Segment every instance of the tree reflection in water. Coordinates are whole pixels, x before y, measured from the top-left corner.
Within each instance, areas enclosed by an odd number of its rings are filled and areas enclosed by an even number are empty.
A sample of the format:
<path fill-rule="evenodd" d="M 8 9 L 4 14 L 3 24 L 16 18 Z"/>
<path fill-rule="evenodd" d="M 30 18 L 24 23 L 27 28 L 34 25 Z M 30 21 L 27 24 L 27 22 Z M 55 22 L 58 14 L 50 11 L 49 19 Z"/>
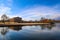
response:
<path fill-rule="evenodd" d="M 22 29 L 22 26 L 16 26 L 14 27 L 2 27 L 1 32 L 2 36 L 2 40 L 6 40 L 6 36 L 5 36 L 9 30 L 10 29 L 18 31 Z"/>
<path fill-rule="evenodd" d="M 45 29 L 46 28 L 50 30 L 52 29 L 52 27 L 56 26 L 54 25 L 38 25 L 42 28 L 40 29 Z M 24 26 L 14 26 L 16 27 L 13 26 L 8 28 L 16 31 L 22 30 L 22 27 Z M 35 25 L 36 27 L 38 26 L 36 25 Z"/>
<path fill-rule="evenodd" d="M 55 25 L 40 25 L 40 26 L 42 30 L 46 28 L 51 30 Z"/>
<path fill-rule="evenodd" d="M 2 40 L 6 40 L 5 36 L 8 31 L 8 27 L 4 27 L 1 29 L 2 39 Z"/>
<path fill-rule="evenodd" d="M 8 29 L 16 30 L 17 31 L 22 30 L 22 27 L 24 26 L 15 26 L 15 27 L 3 28 L 1 32 L 1 33 L 3 36 L 3 40 L 6 40 L 6 37 L 5 36 L 8 31 Z M 39 25 L 40 26 L 42 30 L 46 28 L 48 28 L 50 31 L 52 28 L 53 27 L 56 25 Z M 37 27 L 38 25 L 34 25 Z"/>

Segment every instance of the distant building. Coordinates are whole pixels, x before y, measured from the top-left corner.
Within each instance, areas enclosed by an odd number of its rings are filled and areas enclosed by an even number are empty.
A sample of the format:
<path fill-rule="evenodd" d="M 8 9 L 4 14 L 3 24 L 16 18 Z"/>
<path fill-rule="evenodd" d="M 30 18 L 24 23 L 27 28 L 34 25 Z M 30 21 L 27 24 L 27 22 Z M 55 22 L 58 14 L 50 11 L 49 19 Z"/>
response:
<path fill-rule="evenodd" d="M 18 23 L 22 22 L 22 18 L 18 17 L 15 17 L 8 20 L 11 22 L 18 22 Z"/>

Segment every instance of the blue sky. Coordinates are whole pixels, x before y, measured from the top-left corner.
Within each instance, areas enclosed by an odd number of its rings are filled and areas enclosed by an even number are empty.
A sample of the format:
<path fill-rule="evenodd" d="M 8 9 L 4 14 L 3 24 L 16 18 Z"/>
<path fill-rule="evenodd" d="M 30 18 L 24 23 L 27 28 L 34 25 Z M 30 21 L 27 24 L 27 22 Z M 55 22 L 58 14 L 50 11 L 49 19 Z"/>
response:
<path fill-rule="evenodd" d="M 23 18 L 23 20 L 40 20 L 41 17 L 43 17 L 51 19 L 59 19 L 60 17 L 60 0 L 0 0 L 0 16 L 4 14 L 8 15 L 10 18 L 13 17 L 17 16 L 16 17 L 18 16 Z"/>

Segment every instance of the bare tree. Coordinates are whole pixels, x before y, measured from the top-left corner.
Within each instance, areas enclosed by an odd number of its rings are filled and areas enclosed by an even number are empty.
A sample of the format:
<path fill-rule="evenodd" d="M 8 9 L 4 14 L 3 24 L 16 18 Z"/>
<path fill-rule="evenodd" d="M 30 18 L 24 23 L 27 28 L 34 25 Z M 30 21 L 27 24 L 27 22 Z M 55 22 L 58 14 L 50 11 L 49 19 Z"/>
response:
<path fill-rule="evenodd" d="M 1 16 L 1 20 L 2 20 L 4 24 L 6 19 L 7 21 L 9 18 L 9 17 L 5 15 L 7 14 L 4 14 Z"/>

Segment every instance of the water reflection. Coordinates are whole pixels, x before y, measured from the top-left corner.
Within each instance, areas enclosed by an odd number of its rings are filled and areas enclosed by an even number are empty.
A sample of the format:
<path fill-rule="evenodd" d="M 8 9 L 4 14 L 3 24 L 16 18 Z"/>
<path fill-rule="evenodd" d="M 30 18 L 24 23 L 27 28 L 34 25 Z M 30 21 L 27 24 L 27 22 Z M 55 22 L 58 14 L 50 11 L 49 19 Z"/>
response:
<path fill-rule="evenodd" d="M 5 35 L 8 31 L 8 27 L 2 27 L 1 32 L 2 35 Z"/>
<path fill-rule="evenodd" d="M 40 26 L 42 30 L 47 28 L 47 29 L 51 30 L 55 25 L 35 25 L 36 30 L 38 27 L 36 26 Z M 22 27 L 26 28 L 24 27 L 26 26 L 14 26 L 16 27 L 13 26 L 8 28 L 16 31 L 18 31 L 22 30 Z M 32 27 L 33 28 L 31 25 L 30 29 Z M 27 26 L 27 28 L 28 28 L 28 27 Z"/>
<path fill-rule="evenodd" d="M 5 35 L 6 35 L 8 31 L 8 27 L 0 27 L 0 32 L 2 36 L 2 39 L 0 40 L 6 40 Z"/>
<path fill-rule="evenodd" d="M 42 25 L 30 26 L 19 26 L 13 27 L 13 26 L 8 28 L 9 30 L 5 35 L 6 40 L 46 40 L 49 39 L 47 40 L 51 39 L 49 40 L 55 39 L 59 39 L 60 37 L 60 30 L 59 32 L 60 29 L 60 25 L 59 27 L 60 24 L 57 25 Z M 59 30 L 56 31 L 56 29 L 59 29 Z M 46 29 L 47 29 L 47 30 L 46 31 Z M 17 33 L 17 31 L 18 31 L 18 32 Z"/>
<path fill-rule="evenodd" d="M 11 28 L 9 29 L 16 30 L 17 31 L 22 30 L 22 26 L 13 26 L 8 28 Z"/>
<path fill-rule="evenodd" d="M 42 30 L 47 28 L 48 29 L 52 30 L 51 29 L 56 25 L 40 25 L 40 26 Z"/>

